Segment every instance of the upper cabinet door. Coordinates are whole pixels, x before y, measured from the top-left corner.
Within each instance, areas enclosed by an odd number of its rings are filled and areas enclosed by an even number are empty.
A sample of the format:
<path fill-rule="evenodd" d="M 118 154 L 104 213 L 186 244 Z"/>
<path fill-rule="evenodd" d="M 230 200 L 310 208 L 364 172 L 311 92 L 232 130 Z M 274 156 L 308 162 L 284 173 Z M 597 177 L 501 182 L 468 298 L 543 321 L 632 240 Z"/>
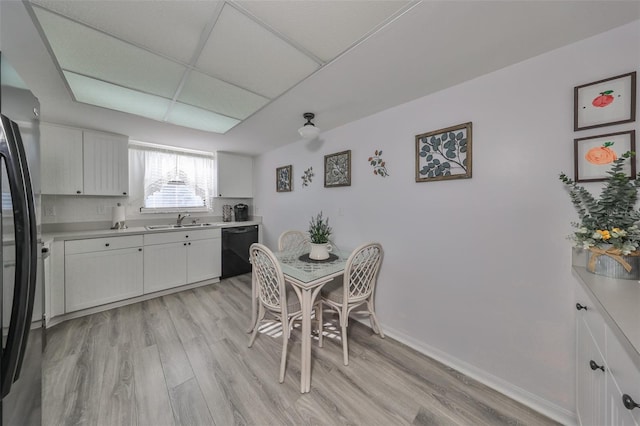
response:
<path fill-rule="evenodd" d="M 83 139 L 82 130 L 78 129 L 47 124 L 40 122 L 41 139 L 40 148 L 41 152 L 42 194 L 56 194 L 60 195 L 84 193 L 83 178 Z"/>
<path fill-rule="evenodd" d="M 84 165 L 84 191 L 86 195 L 124 196 L 128 194 L 128 137 L 120 135 L 115 135 L 90 131 L 84 131 L 84 153 L 83 157 Z"/>
<path fill-rule="evenodd" d="M 239 198 L 253 198 L 253 161 L 252 157 L 232 154 L 221 152 L 217 152 L 217 175 L 218 197 Z"/>

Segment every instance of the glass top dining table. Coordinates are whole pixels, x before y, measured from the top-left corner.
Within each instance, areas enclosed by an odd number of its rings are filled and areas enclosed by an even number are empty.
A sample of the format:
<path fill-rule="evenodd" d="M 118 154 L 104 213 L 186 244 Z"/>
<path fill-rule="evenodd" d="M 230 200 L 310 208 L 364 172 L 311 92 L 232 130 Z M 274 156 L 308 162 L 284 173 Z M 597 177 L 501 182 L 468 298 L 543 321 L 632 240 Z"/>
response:
<path fill-rule="evenodd" d="M 313 285 L 315 281 L 320 280 L 327 276 L 331 276 L 336 274 L 341 274 L 344 270 L 350 252 L 341 250 L 335 250 L 330 253 L 332 255 L 329 260 L 318 261 L 310 260 L 307 253 L 296 251 L 286 251 L 275 253 L 276 257 L 279 261 L 283 272 L 289 279 L 293 279 L 301 285 Z"/>
<path fill-rule="evenodd" d="M 323 286 L 337 277 L 343 274 L 345 269 L 350 252 L 339 250 L 333 250 L 330 259 L 323 261 L 315 261 L 308 259 L 308 253 L 297 251 L 286 251 L 275 253 L 283 273 L 286 282 L 292 286 L 300 301 L 302 314 L 301 341 L 301 394 L 310 392 L 311 374 L 311 317 L 314 303 Z"/>

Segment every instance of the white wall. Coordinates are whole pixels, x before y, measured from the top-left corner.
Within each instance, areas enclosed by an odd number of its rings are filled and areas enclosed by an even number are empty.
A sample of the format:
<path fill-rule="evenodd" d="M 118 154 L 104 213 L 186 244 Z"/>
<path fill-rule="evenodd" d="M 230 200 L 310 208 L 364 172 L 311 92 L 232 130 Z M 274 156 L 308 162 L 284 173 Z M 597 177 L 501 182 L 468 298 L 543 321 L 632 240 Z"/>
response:
<path fill-rule="evenodd" d="M 323 134 L 320 141 L 299 142 L 268 153 L 256 159 L 254 213 L 263 217 L 265 242 L 275 248 L 278 235 L 286 229 L 307 229 L 310 217 L 321 210 L 330 218 L 336 244 L 350 249 L 367 240 L 379 240 L 386 251 L 377 294 L 377 309 L 384 329 L 391 335 L 441 359 L 560 420 L 571 421 L 575 405 L 573 280 L 570 269 L 570 222 L 578 218 L 558 177 L 560 170 L 573 174 L 573 138 L 619 130 L 639 129 L 636 123 L 573 133 L 573 86 L 637 70 L 640 66 L 640 20 L 620 28 L 515 65 L 443 91 L 385 111 Z M 423 183 L 415 183 L 415 135 L 466 122 L 473 121 L 473 179 Z M 352 149 L 352 186 L 340 188 L 323 188 L 323 155 Z M 288 194 L 275 192 L 275 168 L 293 164 L 294 190 Z M 366 159 L 381 148 L 390 174 L 386 179 L 374 175 Z M 311 165 L 316 175 L 310 187 L 302 187 L 301 175 Z M 322 128 L 322 114 L 318 114 L 316 122 Z"/>

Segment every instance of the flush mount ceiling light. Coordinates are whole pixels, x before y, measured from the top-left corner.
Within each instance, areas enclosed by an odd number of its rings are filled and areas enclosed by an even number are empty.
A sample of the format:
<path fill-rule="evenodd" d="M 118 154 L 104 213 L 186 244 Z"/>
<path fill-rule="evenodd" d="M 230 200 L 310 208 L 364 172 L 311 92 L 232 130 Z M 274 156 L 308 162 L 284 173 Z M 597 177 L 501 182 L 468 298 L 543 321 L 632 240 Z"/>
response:
<path fill-rule="evenodd" d="M 301 137 L 305 139 L 309 140 L 317 138 L 320 133 L 320 129 L 314 125 L 311 121 L 315 117 L 315 113 L 304 113 L 303 116 L 307 121 L 298 131 Z"/>

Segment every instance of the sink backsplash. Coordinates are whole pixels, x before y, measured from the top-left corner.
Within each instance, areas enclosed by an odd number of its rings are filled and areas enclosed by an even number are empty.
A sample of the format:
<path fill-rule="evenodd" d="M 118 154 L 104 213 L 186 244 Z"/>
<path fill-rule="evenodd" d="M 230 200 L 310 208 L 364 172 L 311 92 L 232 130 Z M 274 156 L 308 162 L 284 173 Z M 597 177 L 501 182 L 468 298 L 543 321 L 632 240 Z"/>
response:
<path fill-rule="evenodd" d="M 46 225 L 63 224 L 77 224 L 92 227 L 88 229 L 103 228 L 103 222 L 110 226 L 112 217 L 112 208 L 119 203 L 125 206 L 126 214 L 126 222 L 128 226 L 143 226 L 149 224 L 158 224 L 169 223 L 177 217 L 177 213 L 140 213 L 139 206 L 130 206 L 127 197 L 64 196 L 63 196 L 42 195 L 42 221 L 44 233 L 51 227 Z M 191 217 L 186 218 L 190 221 L 196 219 L 211 221 L 222 222 L 223 205 L 228 204 L 232 205 L 243 203 L 249 205 L 249 216 L 253 216 L 252 199 L 239 199 L 224 198 L 213 200 L 213 209 L 207 212 L 191 213 Z"/>

